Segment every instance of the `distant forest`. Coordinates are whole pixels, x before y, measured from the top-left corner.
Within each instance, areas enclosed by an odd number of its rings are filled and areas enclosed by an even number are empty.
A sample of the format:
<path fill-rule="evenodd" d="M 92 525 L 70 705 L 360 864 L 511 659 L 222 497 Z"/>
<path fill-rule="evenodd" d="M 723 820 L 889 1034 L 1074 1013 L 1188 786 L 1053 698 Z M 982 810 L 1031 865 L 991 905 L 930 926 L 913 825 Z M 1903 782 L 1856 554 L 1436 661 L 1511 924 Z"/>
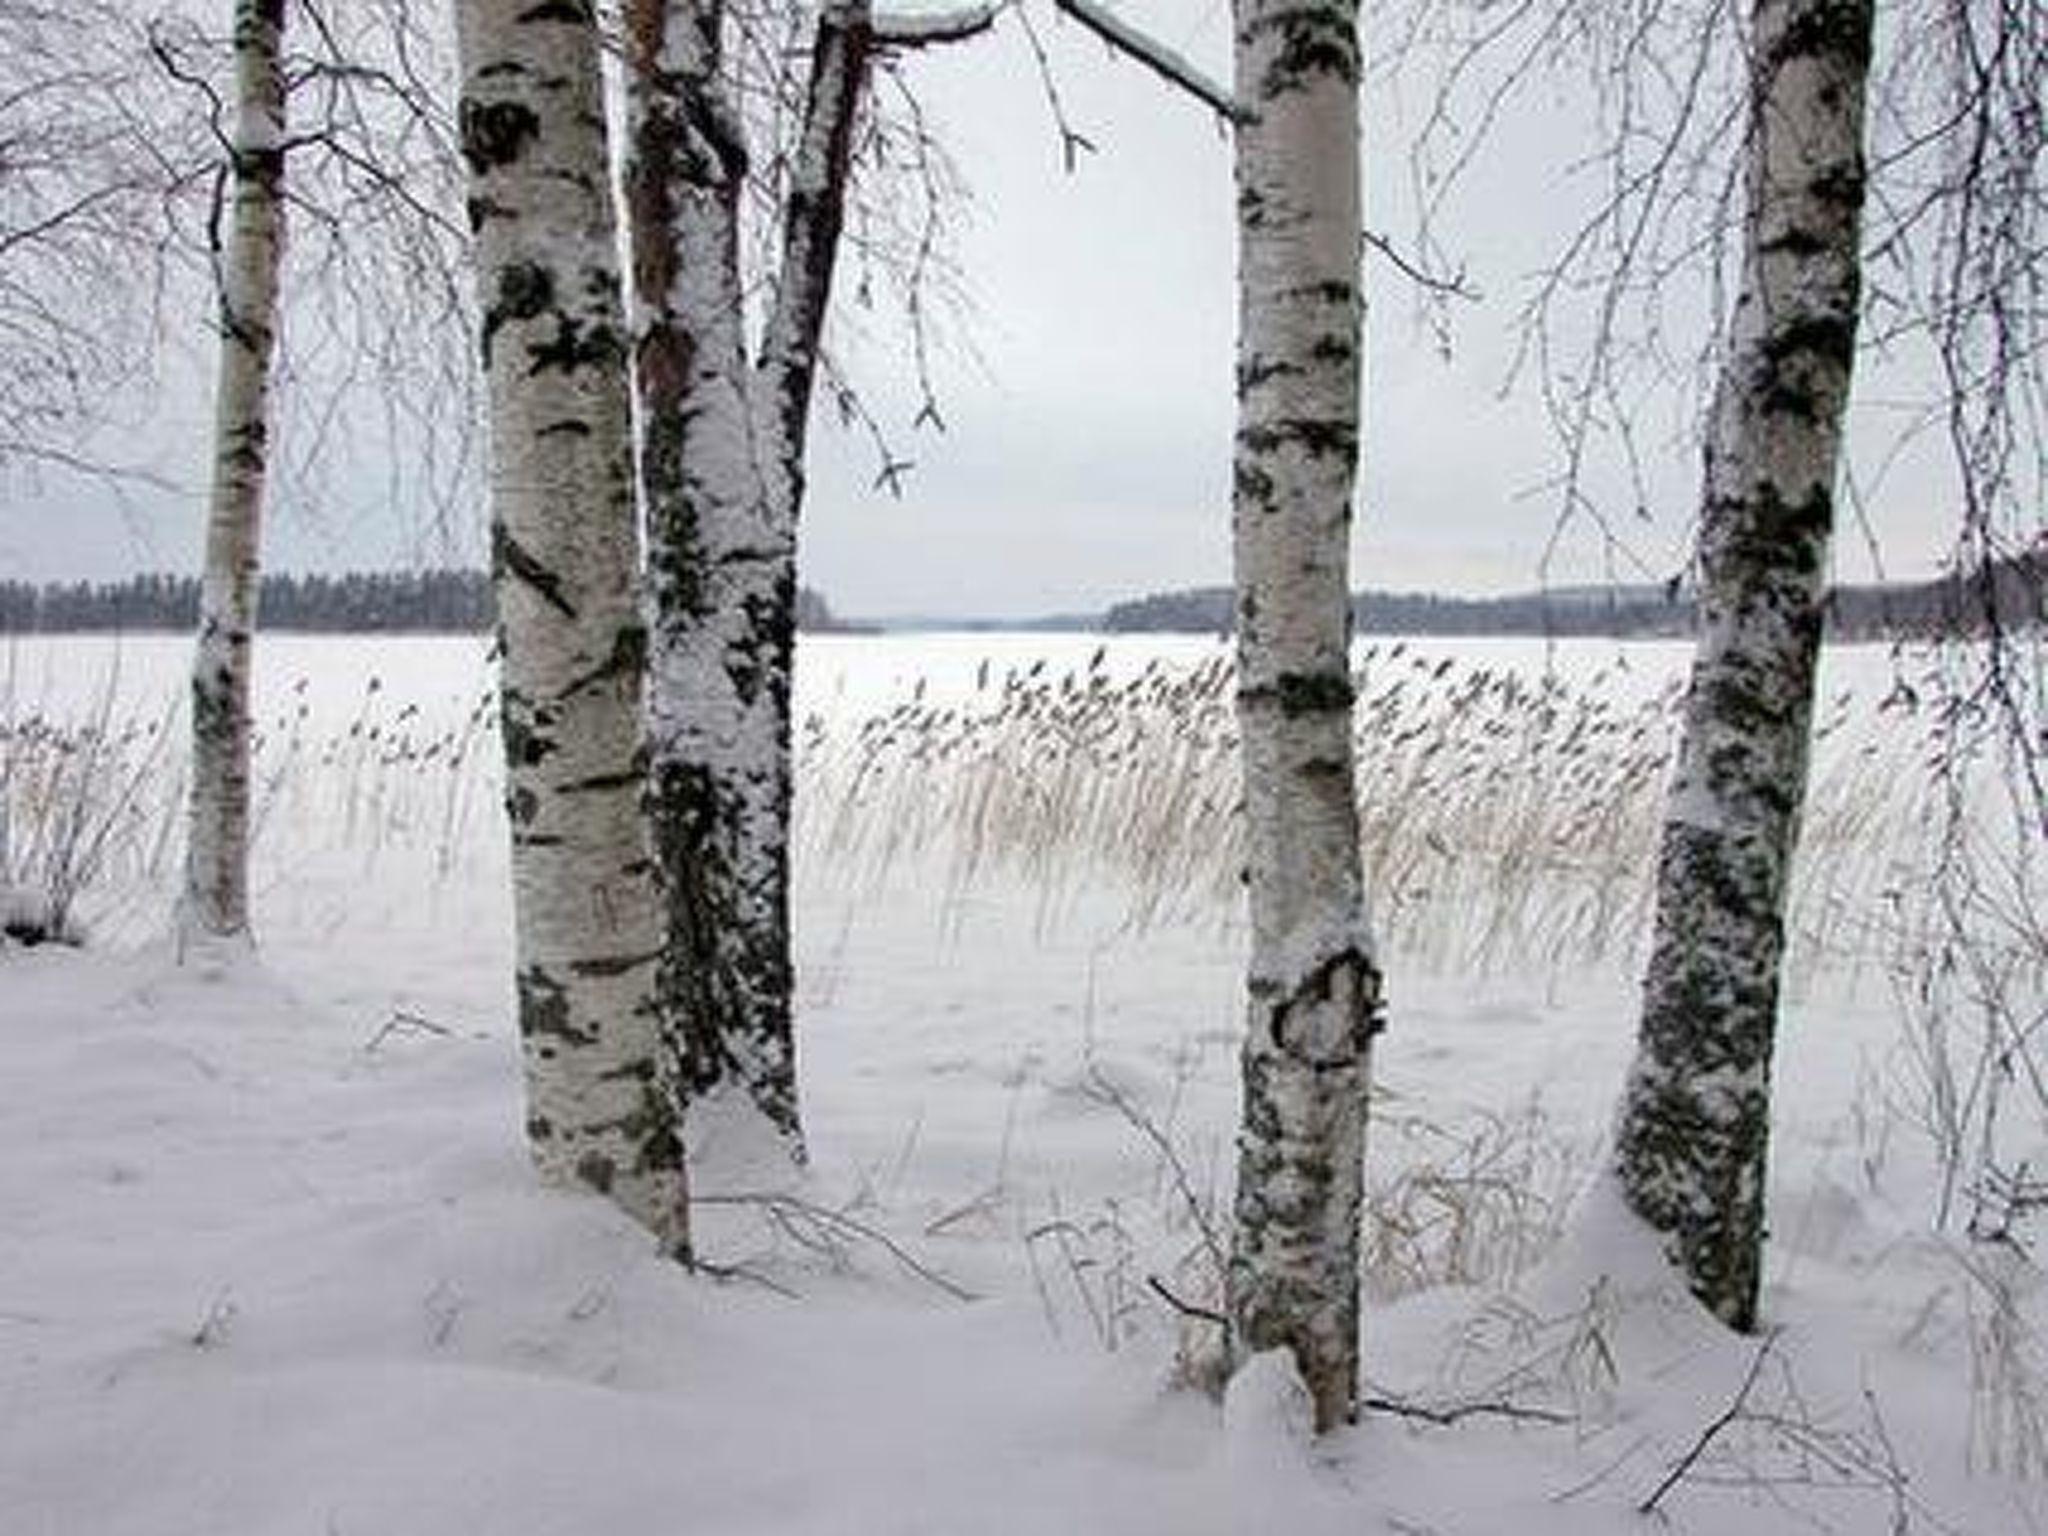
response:
<path fill-rule="evenodd" d="M 1692 594 L 1674 587 L 1620 585 L 1558 589 L 1481 600 L 1365 590 L 1352 599 L 1354 628 L 1361 634 L 1391 635 L 1688 638 L 1693 632 L 1698 612 Z M 2038 627 L 2048 613 L 2048 547 L 2001 561 L 1968 579 L 1954 575 L 1930 582 L 1836 586 L 1827 594 L 1827 631 L 1831 638 L 1848 640 L 1979 635 L 1996 626 L 2009 630 Z M 1223 632 L 1231 627 L 1232 597 L 1229 588 L 1213 587 L 1159 594 L 1111 607 L 1103 627 L 1110 632 Z"/>
<path fill-rule="evenodd" d="M 330 576 L 274 574 L 262 577 L 259 604 L 260 625 L 268 630 L 341 633 L 468 633 L 488 631 L 494 621 L 489 578 L 480 571 L 443 569 Z M 104 631 L 189 631 L 197 626 L 200 584 L 196 577 L 151 574 L 113 583 L 54 583 L 40 586 L 16 581 L 0 582 L 0 633 Z M 805 588 L 797 594 L 799 627 L 819 631 L 845 630 L 820 595 Z"/>
<path fill-rule="evenodd" d="M 1354 623 L 1359 633 L 1390 635 L 1681 638 L 1691 635 L 1697 612 L 1690 593 L 1651 585 L 1567 588 L 1487 599 L 1365 591 L 1353 597 Z M 487 575 L 467 569 L 267 577 L 262 580 L 259 614 L 263 629 L 339 633 L 484 632 L 492 626 L 491 592 Z M 1925 583 L 1837 586 L 1828 598 L 1828 633 L 1838 640 L 1982 634 L 1991 615 L 2008 630 L 2039 626 L 2048 610 L 2048 547 L 1999 562 L 1970 581 L 1954 576 Z M 0 634 L 146 630 L 187 631 L 196 627 L 200 584 L 194 577 L 155 574 L 113 583 L 36 584 L 0 580 Z M 1209 587 L 1158 594 L 1115 605 L 1099 617 L 1065 616 L 1036 626 L 1124 633 L 1158 632 L 1219 633 L 1231 628 L 1231 590 Z M 835 617 L 823 596 L 807 587 L 798 593 L 797 626 L 807 632 L 858 632 L 884 626 L 850 624 Z"/>

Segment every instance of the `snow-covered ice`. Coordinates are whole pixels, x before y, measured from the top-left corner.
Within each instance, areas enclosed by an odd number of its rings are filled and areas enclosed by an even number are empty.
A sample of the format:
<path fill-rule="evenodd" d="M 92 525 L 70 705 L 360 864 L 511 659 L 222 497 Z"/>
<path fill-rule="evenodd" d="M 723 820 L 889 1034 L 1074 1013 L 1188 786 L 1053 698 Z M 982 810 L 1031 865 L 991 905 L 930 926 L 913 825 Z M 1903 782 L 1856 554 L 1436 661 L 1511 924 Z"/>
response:
<path fill-rule="evenodd" d="M 1935 1185 L 1881 977 L 1803 988 L 1780 1048 L 1766 1359 L 1700 1315 L 1591 1171 L 1629 1053 L 1634 980 L 1622 969 L 1521 979 L 1391 971 L 1369 1163 L 1386 1254 L 1441 1254 L 1460 1211 L 1475 1224 L 1463 1283 L 1415 1288 L 1402 1262 L 1369 1279 L 1364 1358 L 1373 1397 L 1461 1417 L 1447 1426 L 1382 1410 L 1321 1445 L 1303 1441 L 1287 1371 L 1259 1361 L 1221 1405 L 1172 1384 L 1184 1321 L 1147 1284 L 1198 1295 L 1206 1274 L 1195 1204 L 1227 1211 L 1243 936 L 1225 917 L 1135 928 L 1113 894 L 1081 893 L 1050 923 L 1022 880 L 955 889 L 929 870 L 799 870 L 800 1052 L 813 1163 L 796 1205 L 771 1207 L 709 1155 L 696 1171 L 700 1246 L 725 1277 L 682 1273 L 602 1202 L 539 1189 L 522 1154 L 500 835 L 487 784 L 463 801 L 427 768 L 347 756 L 347 727 L 458 736 L 488 681 L 480 641 L 265 641 L 263 711 L 285 739 L 303 702 L 300 757 L 270 782 L 255 885 L 260 948 L 244 961 L 181 966 L 158 933 L 173 883 L 160 867 L 87 913 L 95 943 L 0 951 L 0 1532 L 10 1536 L 537 1536 L 626 1529 L 728 1533 L 1304 1533 L 1559 1536 L 1669 1528 L 1696 1533 L 2048 1531 L 2039 1457 L 2048 1409 L 2032 1267 L 1930 1222 Z M 1084 666 L 1097 641 L 984 637 L 808 644 L 799 711 L 861 712 L 916 686 L 965 692 L 984 657 Z M 98 708 L 111 642 L 55 642 L 14 656 L 14 707 Z M 1480 1223 L 1577 1193 L 1548 1256 L 1499 1279 Z M 179 643 L 128 640 L 118 685 L 128 716 L 159 710 L 177 681 Z M 1108 666 L 1206 658 L 1207 643 L 1115 644 Z M 1747 1397 L 1647 1518 L 1637 1509 L 1738 1398 Z M 1994 1281 L 2019 1302 L 2001 1334 Z"/>

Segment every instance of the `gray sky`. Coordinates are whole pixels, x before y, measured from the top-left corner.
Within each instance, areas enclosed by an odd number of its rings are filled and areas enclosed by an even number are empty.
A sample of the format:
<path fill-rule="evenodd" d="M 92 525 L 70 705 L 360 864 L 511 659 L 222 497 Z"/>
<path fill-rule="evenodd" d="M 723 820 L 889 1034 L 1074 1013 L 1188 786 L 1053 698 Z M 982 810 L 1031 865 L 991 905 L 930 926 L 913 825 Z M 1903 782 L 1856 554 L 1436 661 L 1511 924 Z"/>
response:
<path fill-rule="evenodd" d="M 1227 581 L 1234 241 L 1229 146 L 1209 115 L 1068 24 L 1044 29 L 1070 119 L 1099 146 L 1068 175 L 1032 57 L 1012 22 L 992 37 L 907 62 L 974 191 L 958 239 L 972 310 L 937 363 L 946 433 L 912 432 L 903 342 L 883 333 L 850 348 L 853 364 L 912 470 L 899 501 L 873 489 L 873 448 L 820 412 L 803 536 L 803 573 L 843 614 L 1023 615 L 1094 608 L 1147 591 Z M 1558 450 L 1529 391 L 1501 398 L 1525 283 L 1593 189 L 1564 170 L 1588 144 L 1585 114 L 1566 98 L 1544 98 L 1500 127 L 1448 233 L 1483 301 L 1459 307 L 1449 361 L 1417 319 L 1413 291 L 1382 261 L 1369 264 L 1367 420 L 1354 584 L 1476 592 L 1675 572 L 1682 561 L 1698 459 L 1675 407 L 1646 396 L 1638 424 L 1652 447 L 1650 518 L 1620 517 L 1628 552 L 1617 560 L 1588 523 L 1569 527 L 1550 554 L 1559 501 L 1540 487 L 1558 468 Z M 142 486 L 122 494 L 52 476 L 39 489 L 6 486 L 0 508 L 0 574 L 47 580 L 193 567 L 199 544 L 199 500 Z M 267 529 L 267 563 L 283 569 L 371 567 L 471 553 L 479 546 L 464 528 L 450 542 L 415 508 L 390 510 L 372 465 L 329 466 L 314 513 L 288 488 Z M 1891 573 L 1924 574 L 1941 555 L 1941 478 L 1925 451 L 1898 464 L 1869 507 Z M 202 348 L 172 369 L 176 381 L 146 426 L 106 445 L 108 453 L 142 453 L 183 484 L 199 484 L 209 364 Z M 1404 126 L 1422 104 L 1380 88 L 1367 109 L 1368 198 L 1372 222 L 1400 242 L 1406 236 Z M 1123 9 L 1219 77 L 1228 77 L 1227 0 L 1128 0 Z M 1886 416 L 1866 403 L 1857 420 L 1858 463 L 1871 472 L 1891 445 Z M 1872 567 L 1853 526 L 1840 541 L 1839 574 L 1864 580 Z M 1858 386 L 1867 403 L 1893 388 L 1882 375 Z"/>

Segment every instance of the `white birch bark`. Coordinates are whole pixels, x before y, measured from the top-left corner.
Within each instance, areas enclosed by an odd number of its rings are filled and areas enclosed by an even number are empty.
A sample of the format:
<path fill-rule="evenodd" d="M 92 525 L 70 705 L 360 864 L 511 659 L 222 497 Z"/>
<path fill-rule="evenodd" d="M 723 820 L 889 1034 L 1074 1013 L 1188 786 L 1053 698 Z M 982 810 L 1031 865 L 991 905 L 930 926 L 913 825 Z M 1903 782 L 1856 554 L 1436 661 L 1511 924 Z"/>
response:
<path fill-rule="evenodd" d="M 284 231 L 283 200 L 286 106 L 281 58 L 284 0 L 237 0 L 234 28 L 235 102 L 226 247 L 216 254 L 221 341 L 217 373 L 212 482 L 205 541 L 200 618 L 192 675 L 193 754 L 185 883 L 178 926 L 183 940 L 246 937 L 249 931 L 248 876 L 251 729 L 250 697 L 263 501 L 269 458 L 270 387 Z"/>
<path fill-rule="evenodd" d="M 1359 1231 L 1370 1039 L 1379 1019 L 1380 981 L 1365 920 L 1354 786 L 1349 631 L 1348 539 L 1358 451 L 1361 329 L 1357 10 L 1355 0 L 1236 0 L 1236 71 L 1240 310 L 1234 505 L 1240 730 L 1243 744 L 1251 939 L 1235 1230 L 1227 1286 L 1234 1358 L 1287 1347 L 1312 1397 L 1318 1430 L 1353 1418 L 1357 1381 Z"/>
<path fill-rule="evenodd" d="M 1763 1235 L 1771 1057 L 1777 1010 L 1786 881 L 1803 801 L 1826 562 L 1859 310 L 1859 228 L 1864 197 L 1863 102 L 1871 48 L 1872 0 L 1754 0 L 1744 273 L 1707 443 L 1701 524 L 1702 624 L 1660 854 L 1656 916 L 1635 1059 L 1620 1112 L 1615 1161 L 1626 1198 L 1658 1230 L 1701 1301 L 1737 1330 L 1756 1326 Z"/>
<path fill-rule="evenodd" d="M 503 656 L 501 689 L 515 914 L 515 987 L 525 1061 L 530 1148 L 544 1178 L 603 1192 L 652 1230 L 667 1251 L 687 1255 L 687 1212 L 675 1064 L 663 1040 L 658 1009 L 659 895 L 642 812 L 646 767 L 640 716 L 646 640 L 636 601 L 636 524 L 626 350 L 600 80 L 599 31 L 587 0 L 550 0 L 538 5 L 459 0 L 457 13 L 463 72 L 461 109 L 492 424 L 493 575 Z"/>
<path fill-rule="evenodd" d="M 641 315 L 642 484 L 648 513 L 652 651 L 650 703 L 657 837 L 669 890 L 664 992 L 684 1034 L 693 1142 L 725 1141 L 722 1157 L 755 1157 L 764 1140 L 801 1162 L 788 901 L 796 546 L 808 415 L 821 328 L 841 226 L 854 118 L 867 76 L 870 24 L 867 0 L 833 0 L 817 24 L 806 112 L 790 179 L 781 265 L 758 366 L 748 364 L 741 305 L 737 223 L 747 162 L 742 125 L 721 73 L 723 7 L 715 0 L 636 0 L 631 12 L 634 49 L 634 247 Z"/>

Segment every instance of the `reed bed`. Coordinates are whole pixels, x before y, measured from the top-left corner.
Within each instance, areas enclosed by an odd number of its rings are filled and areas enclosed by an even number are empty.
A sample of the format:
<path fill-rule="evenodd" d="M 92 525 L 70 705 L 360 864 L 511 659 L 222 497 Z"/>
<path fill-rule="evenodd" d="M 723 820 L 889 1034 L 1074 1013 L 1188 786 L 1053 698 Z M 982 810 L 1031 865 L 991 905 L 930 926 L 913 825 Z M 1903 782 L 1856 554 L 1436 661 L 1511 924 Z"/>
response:
<path fill-rule="evenodd" d="M 800 864 L 818 878 L 875 890 L 897 871 L 934 872 L 955 900 L 998 882 L 1021 882 L 1036 895 L 1040 923 L 1057 924 L 1080 893 L 1114 889 L 1129 928 L 1235 918 L 1244 860 L 1230 658 L 1222 653 L 1179 667 L 1157 658 L 1118 678 L 1099 649 L 1087 665 L 1057 673 L 1041 663 L 994 673 L 986 664 L 964 697 L 938 701 L 921 688 L 861 720 L 805 719 L 799 756 Z M 1682 683 L 1647 690 L 1612 667 L 1577 680 L 1432 655 L 1397 642 L 1361 650 L 1355 676 L 1360 827 L 1366 881 L 1382 946 L 1409 965 L 1453 975 L 1634 963 L 1647 939 L 1658 831 Z M 1880 959 L 1927 867 L 1924 830 L 1938 785 L 1874 704 L 1844 691 L 1824 701 L 1817 724 L 1815 772 L 1790 914 L 1794 984 Z"/>
<path fill-rule="evenodd" d="M 165 921 L 181 870 L 186 816 L 188 740 L 181 706 L 169 703 L 154 715 L 121 717 L 111 681 L 84 716 L 49 705 L 28 706 L 0 692 L 0 923 L 18 937 L 80 939 L 92 931 L 149 932 Z M 344 854 L 368 875 L 387 854 L 427 860 L 428 878 L 443 879 L 499 839 L 495 693 L 485 690 L 458 712 L 391 703 L 379 679 L 371 678 L 346 722 L 320 727 L 313 722 L 304 678 L 287 691 L 285 703 L 258 717 L 252 735 L 252 862 L 264 882 L 284 878 L 308 856 Z"/>
<path fill-rule="evenodd" d="M 950 692 L 913 682 L 894 704 L 835 703 L 800 720 L 797 736 L 797 867 L 800 891 L 823 900 L 862 899 L 907 875 L 957 911 L 968 897 L 1023 889 L 1045 927 L 1104 897 L 1127 929 L 1237 921 L 1244 859 L 1230 659 L 1226 651 L 1118 664 L 1105 646 L 1077 666 L 983 664 Z M 1680 685 L 1648 686 L 1618 661 L 1578 679 L 1442 655 L 1395 642 L 1361 649 L 1356 671 L 1360 823 L 1366 878 L 1382 946 L 1404 965 L 1450 975 L 1635 964 L 1648 932 L 1656 842 Z M 433 881 L 501 854 L 494 697 L 486 681 L 424 709 L 373 675 L 355 696 L 312 707 L 305 677 L 275 694 L 256 723 L 256 857 L 278 873 L 309 853 L 354 857 L 366 873 L 388 854 L 418 860 Z M 1929 931 L 1946 782 L 1909 707 L 1844 691 L 1824 700 L 1791 919 L 1793 984 L 1896 956 L 1901 936 Z M 0 886 L 139 906 L 163 894 L 180 856 L 185 786 L 179 710 L 117 720 L 111 685 L 81 719 L 0 699 Z"/>

